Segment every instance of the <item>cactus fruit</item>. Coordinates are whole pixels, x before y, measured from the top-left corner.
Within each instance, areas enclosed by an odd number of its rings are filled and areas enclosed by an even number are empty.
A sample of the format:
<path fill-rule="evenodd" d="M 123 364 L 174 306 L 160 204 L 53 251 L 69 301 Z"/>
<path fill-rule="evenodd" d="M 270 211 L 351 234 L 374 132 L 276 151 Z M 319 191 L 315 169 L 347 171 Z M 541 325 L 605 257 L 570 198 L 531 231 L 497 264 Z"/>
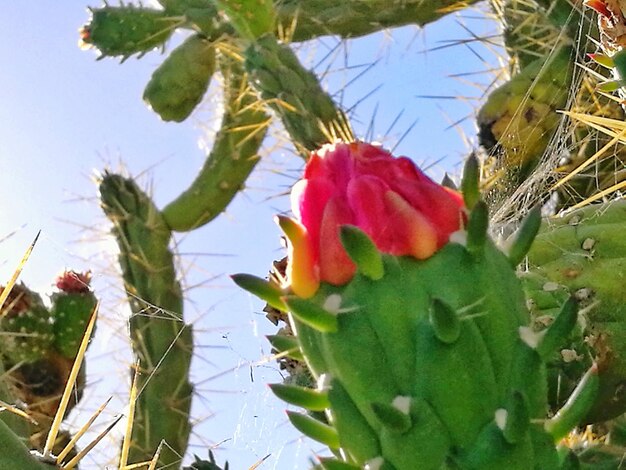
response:
<path fill-rule="evenodd" d="M 85 45 L 94 47 L 101 53 L 101 57 L 110 56 L 120 57 L 124 60 L 135 54 L 142 55 L 158 47 L 162 47 L 172 34 L 176 27 L 182 24 L 180 18 L 171 16 L 160 10 L 138 7 L 132 4 L 116 7 L 106 6 L 99 8 L 91 8 L 91 19 L 80 31 L 81 40 Z"/>
<path fill-rule="evenodd" d="M 90 289 L 91 272 L 77 273 L 73 271 L 65 271 L 57 280 L 56 286 L 60 290 L 51 296 L 54 338 L 54 345 L 57 351 L 69 359 L 75 359 L 88 322 L 97 304 L 97 300 L 94 294 Z"/>
<path fill-rule="evenodd" d="M 395 159 L 382 149 L 363 143 L 338 143 L 315 152 L 308 161 L 303 182 L 297 184 L 292 195 L 292 207 L 298 221 L 282 217 L 278 220 L 290 243 L 286 284 L 282 285 L 237 274 L 234 281 L 289 314 L 301 352 L 318 381 L 317 391 L 282 385 L 276 394 L 294 404 L 313 410 L 327 409 L 328 423 L 293 412 L 288 417 L 300 431 L 329 446 L 339 458 L 321 461 L 321 468 L 442 469 L 565 469 L 554 444 L 575 426 L 593 400 L 597 389 L 597 368 L 591 367 L 568 403 L 554 418 L 547 420 L 546 362 L 575 325 L 577 306 L 571 299 L 564 303 L 556 320 L 542 336 L 532 332 L 521 286 L 509 259 L 487 237 L 487 205 L 475 197 L 478 178 L 476 162 L 470 162 L 465 178 L 465 208 L 461 196 L 432 182 L 407 159 Z M 520 230 L 535 232 L 537 225 L 533 219 Z M 527 246 L 523 232 L 517 239 Z"/>
<path fill-rule="evenodd" d="M 1 353 L 11 364 L 27 363 L 36 361 L 45 357 L 51 348 L 54 337 L 52 321 L 50 313 L 44 304 L 40 296 L 23 285 L 19 284 L 14 286 L 4 306 L 4 310 L 0 316 L 0 328 L 2 332 L 2 346 Z"/>
<path fill-rule="evenodd" d="M 150 461 L 163 440 L 168 444 L 162 448 L 159 460 L 161 465 L 177 465 L 187 446 L 190 430 L 189 412 L 191 404 L 192 387 L 189 381 L 189 370 L 193 348 L 191 326 L 184 324 L 182 290 L 176 276 L 173 255 L 169 248 L 171 232 L 158 209 L 132 179 L 106 173 L 99 184 L 102 208 L 113 224 L 113 229 L 120 251 L 119 259 L 125 286 L 132 313 L 129 323 L 133 351 L 140 364 L 140 372 L 136 387 L 141 391 L 137 398 L 129 462 Z"/>
<path fill-rule="evenodd" d="M 565 289 L 579 300 L 584 313 L 579 323 L 585 338 L 573 348 L 582 368 L 591 356 L 598 362 L 600 383 L 600 390 L 596 403 L 587 416 L 587 421 L 594 422 L 606 420 L 626 412 L 626 397 L 623 386 L 626 375 L 626 349 L 622 339 L 626 331 L 626 299 L 624 295 L 623 280 L 626 276 L 626 244 L 623 236 L 626 217 L 626 201 L 613 201 L 600 205 L 592 205 L 552 220 L 541 230 L 528 254 L 529 269 L 550 283 L 549 292 Z M 567 366 L 563 377 L 567 378 Z M 540 308 L 537 313 L 544 314 Z"/>
<path fill-rule="evenodd" d="M 150 108 L 160 116 L 162 120 L 180 122 L 186 119 L 200 102 L 206 92 L 215 68 L 215 49 L 213 44 L 199 35 L 194 35 L 189 38 L 181 45 L 171 52 L 169 56 L 154 72 L 144 91 L 143 98 Z"/>

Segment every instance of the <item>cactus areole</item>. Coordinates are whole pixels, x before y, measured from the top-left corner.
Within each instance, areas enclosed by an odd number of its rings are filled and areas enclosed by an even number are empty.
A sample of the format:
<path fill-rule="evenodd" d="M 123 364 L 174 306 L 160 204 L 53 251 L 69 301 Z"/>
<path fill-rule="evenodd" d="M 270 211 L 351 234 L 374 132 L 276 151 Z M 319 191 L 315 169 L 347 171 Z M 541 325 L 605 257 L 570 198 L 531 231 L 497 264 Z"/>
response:
<path fill-rule="evenodd" d="M 290 243 L 289 264 L 284 285 L 243 274 L 232 276 L 236 283 L 281 310 L 288 311 L 299 349 L 319 384 L 316 389 L 287 385 L 272 386 L 274 393 L 284 400 L 312 411 L 326 410 L 323 422 L 305 414 L 288 412 L 289 419 L 298 430 L 332 448 L 337 458 L 320 461 L 323 468 L 370 468 L 395 470 L 484 469 L 565 469 L 554 445 L 577 423 L 597 389 L 597 369 L 589 370 L 570 402 L 555 417 L 547 420 L 546 359 L 560 347 L 560 338 L 570 332 L 577 315 L 576 302 L 567 301 L 552 325 L 540 336 L 531 331 L 524 296 L 513 266 L 536 232 L 538 211 L 529 216 L 530 223 L 523 223 L 508 257 L 488 238 L 488 211 L 478 192 L 478 165 L 475 159 L 468 161 L 462 185 L 463 196 L 431 181 L 408 158 L 395 158 L 380 147 L 360 142 L 330 144 L 313 153 L 305 168 L 304 177 L 292 190 L 294 219 L 277 218 Z"/>

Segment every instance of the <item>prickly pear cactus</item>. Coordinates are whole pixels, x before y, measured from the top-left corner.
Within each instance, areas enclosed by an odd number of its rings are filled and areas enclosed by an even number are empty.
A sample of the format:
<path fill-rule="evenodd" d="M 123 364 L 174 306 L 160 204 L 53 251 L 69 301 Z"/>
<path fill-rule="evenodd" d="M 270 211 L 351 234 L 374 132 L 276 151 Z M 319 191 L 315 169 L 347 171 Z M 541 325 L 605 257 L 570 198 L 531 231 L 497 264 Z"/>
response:
<path fill-rule="evenodd" d="M 567 299 L 549 330 L 540 335 L 531 331 L 529 313 L 514 267 L 523 257 L 537 229 L 539 213 L 534 211 L 505 255 L 487 236 L 488 215 L 477 189 L 477 164 L 470 159 L 461 196 L 433 183 L 406 158 L 395 159 L 379 147 L 356 143 L 329 145 L 312 154 L 302 180 L 291 193 L 296 220 L 280 217 L 279 223 L 290 242 L 287 281 L 283 286 L 246 275 L 234 275 L 235 282 L 289 315 L 300 350 L 319 383 L 317 389 L 275 384 L 272 391 L 288 402 L 313 411 L 325 411 L 327 419 L 322 422 L 307 415 L 289 412 L 290 421 L 303 433 L 329 446 L 340 458 L 320 461 L 321 468 L 449 469 L 566 469 L 568 464 L 556 451 L 555 443 L 570 431 L 590 406 L 597 389 L 597 368 L 591 367 L 570 400 L 554 418 L 547 420 L 547 379 L 545 362 L 559 347 L 576 323 L 576 302 Z"/>

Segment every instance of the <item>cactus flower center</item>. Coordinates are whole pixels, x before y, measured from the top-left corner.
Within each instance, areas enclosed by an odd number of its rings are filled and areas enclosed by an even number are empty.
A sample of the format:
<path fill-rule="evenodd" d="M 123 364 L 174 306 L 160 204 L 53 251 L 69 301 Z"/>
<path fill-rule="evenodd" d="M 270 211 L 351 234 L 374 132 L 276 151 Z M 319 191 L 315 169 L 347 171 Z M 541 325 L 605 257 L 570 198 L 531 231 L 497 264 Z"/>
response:
<path fill-rule="evenodd" d="M 303 179 L 296 183 L 291 194 L 292 210 L 300 227 L 296 243 L 291 239 L 289 268 L 286 275 L 294 293 L 303 297 L 313 296 L 321 281 L 340 286 L 346 283 L 354 276 L 356 268 L 341 244 L 338 227 L 345 224 L 357 226 L 367 234 L 382 252 L 397 256 L 410 256 L 420 259 L 428 258 L 449 241 L 450 234 L 460 229 L 464 219 L 464 208 L 461 195 L 435 183 L 416 167 L 411 160 L 405 157 L 396 158 L 381 147 L 361 142 L 328 144 L 312 154 L 306 166 Z"/>

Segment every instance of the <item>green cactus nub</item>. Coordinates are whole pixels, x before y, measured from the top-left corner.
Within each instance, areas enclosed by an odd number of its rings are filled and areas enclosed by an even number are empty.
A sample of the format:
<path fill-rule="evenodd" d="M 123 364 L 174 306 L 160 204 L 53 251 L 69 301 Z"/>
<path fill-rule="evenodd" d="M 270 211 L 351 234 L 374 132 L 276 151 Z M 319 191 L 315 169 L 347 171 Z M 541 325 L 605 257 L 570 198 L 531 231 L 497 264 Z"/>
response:
<path fill-rule="evenodd" d="M 459 337 L 461 330 L 461 322 L 457 313 L 455 310 L 443 301 L 438 299 L 433 299 L 429 313 L 430 313 L 430 322 L 436 337 L 442 342 L 448 344 L 454 343 Z"/>
<path fill-rule="evenodd" d="M 504 428 L 501 430 L 506 441 L 511 444 L 515 444 L 523 438 L 527 431 L 530 424 L 530 417 L 527 403 L 523 394 L 518 391 L 514 391 L 511 395 L 507 404 L 506 411 L 506 415 Z"/>
<path fill-rule="evenodd" d="M 340 445 L 338 436 L 336 431 L 333 427 L 323 423 L 307 415 L 300 413 L 287 411 L 289 421 L 294 425 L 294 427 L 308 437 L 325 445 L 332 449 L 339 449 Z"/>
<path fill-rule="evenodd" d="M 323 411 L 330 406 L 328 399 L 328 392 L 316 390 L 309 388 L 292 385 L 278 384 L 273 384 L 269 387 L 276 396 L 286 402 L 306 409 L 312 411 Z"/>
<path fill-rule="evenodd" d="M 378 403 L 374 401 L 371 406 L 374 413 L 382 426 L 391 432 L 402 434 L 406 432 L 411 428 L 412 424 L 411 416 L 408 411 L 402 410 L 394 404 Z M 406 397 L 398 397 L 402 399 Z"/>
<path fill-rule="evenodd" d="M 294 296 L 285 296 L 282 299 L 292 314 L 305 324 L 318 331 L 326 333 L 336 332 L 338 328 L 338 320 L 336 314 L 328 311 L 311 301 Z"/>
<path fill-rule="evenodd" d="M 570 297 L 563 305 L 559 313 L 552 324 L 548 328 L 542 332 L 542 336 L 536 348 L 537 353 L 545 360 L 549 359 L 567 339 L 577 323 L 578 315 L 578 303 L 574 297 Z"/>
<path fill-rule="evenodd" d="M 555 442 L 557 442 L 567 435 L 572 429 L 580 423 L 590 410 L 597 396 L 600 384 L 599 385 L 598 368 L 595 362 L 584 375 L 571 395 L 563 407 L 557 413 L 554 417 L 546 421 L 544 426 L 547 432 L 553 437 Z"/>
<path fill-rule="evenodd" d="M 93 46 L 99 50 L 103 57 L 108 56 L 120 56 L 124 60 L 135 54 L 142 55 L 158 47 L 162 47 L 172 34 L 175 28 L 183 23 L 180 17 L 173 17 L 163 11 L 130 5 L 116 7 L 90 8 L 92 16 L 89 22 L 81 30 L 81 39 L 85 44 Z"/>
<path fill-rule="evenodd" d="M 304 358 L 300 350 L 299 344 L 297 340 L 294 336 L 282 335 L 271 335 L 265 336 L 275 350 L 289 358 L 299 361 L 304 361 Z"/>
<path fill-rule="evenodd" d="M 266 302 L 272 307 L 282 311 L 287 311 L 287 307 L 281 298 L 285 293 L 281 288 L 274 283 L 252 275 L 246 274 L 235 274 L 230 277 L 239 287 L 258 297 Z"/>
<path fill-rule="evenodd" d="M 252 41 L 265 34 L 273 32 L 276 19 L 273 2 L 272 0 L 216 0 L 217 5 L 224 10 L 227 15 L 230 22 L 240 36 L 248 41 Z"/>
<path fill-rule="evenodd" d="M 201 101 L 207 90 L 212 76 L 215 70 L 215 49 L 213 44 L 199 35 L 194 35 L 177 47 L 154 72 L 144 91 L 143 98 L 147 105 L 165 121 L 182 122 L 187 118 Z"/>
<path fill-rule="evenodd" d="M 358 271 L 365 276 L 374 281 L 382 278 L 384 274 L 384 268 L 382 256 L 373 242 L 364 232 L 357 227 L 349 225 L 343 225 L 340 229 L 340 233 L 341 243 L 351 259 L 357 266 Z"/>
<path fill-rule="evenodd" d="M 480 190 L 479 186 L 480 182 L 480 165 L 477 157 L 472 153 L 466 160 L 464 167 L 461 183 L 461 192 L 462 192 L 465 205 L 469 210 L 472 210 L 474 206 L 480 199 Z"/>
<path fill-rule="evenodd" d="M 510 262 L 513 267 L 517 266 L 522 261 L 529 251 L 536 236 L 541 226 L 541 206 L 535 206 L 528 214 L 515 234 L 511 237 L 508 248 L 508 257 Z"/>
<path fill-rule="evenodd" d="M 466 230 L 467 230 L 467 234 L 466 249 L 472 254 L 476 255 L 481 253 L 488 239 L 488 232 L 489 216 L 487 204 L 483 201 L 479 199 L 474 205 L 469 217 L 469 219 Z"/>

